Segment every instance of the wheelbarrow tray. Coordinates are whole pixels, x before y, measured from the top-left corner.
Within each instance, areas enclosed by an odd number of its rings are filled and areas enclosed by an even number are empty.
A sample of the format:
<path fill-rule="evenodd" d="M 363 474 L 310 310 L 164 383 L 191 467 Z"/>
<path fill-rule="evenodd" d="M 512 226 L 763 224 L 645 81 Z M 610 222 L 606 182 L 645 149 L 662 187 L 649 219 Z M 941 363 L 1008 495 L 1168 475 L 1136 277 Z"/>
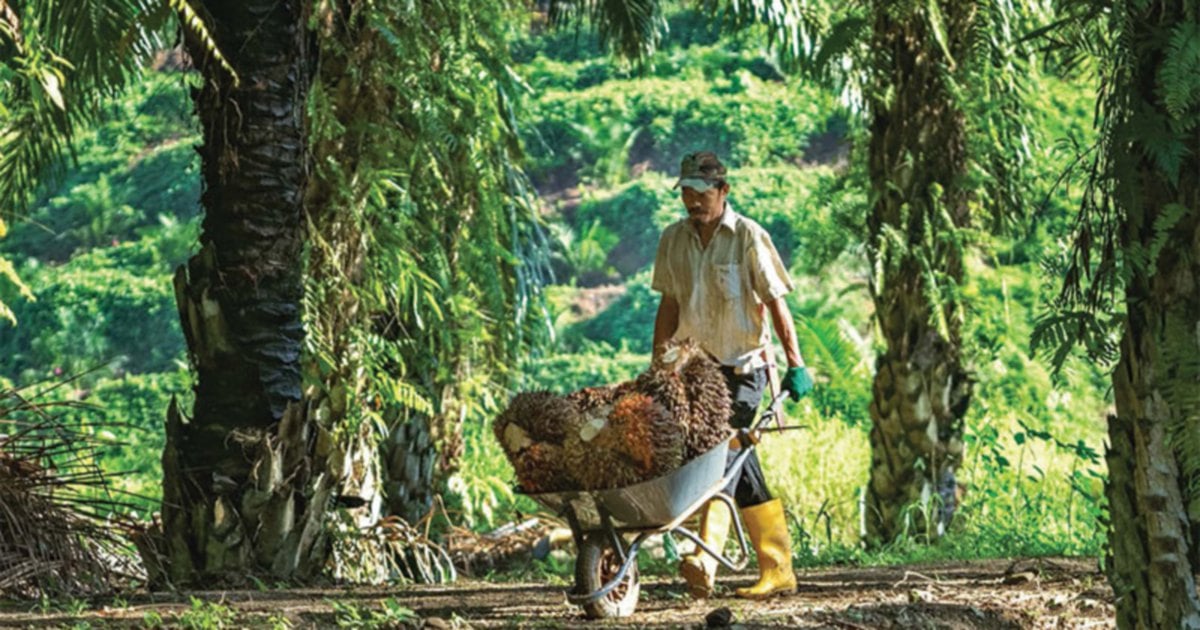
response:
<path fill-rule="evenodd" d="M 723 488 L 717 484 L 726 475 L 729 440 L 725 439 L 712 449 L 670 472 L 656 478 L 625 487 L 605 490 L 549 492 L 527 495 L 545 507 L 559 514 L 566 514 L 569 506 L 573 511 L 579 527 L 585 531 L 602 529 L 601 507 L 610 516 L 617 530 L 640 530 L 660 528 L 697 509 L 700 502 Z"/>

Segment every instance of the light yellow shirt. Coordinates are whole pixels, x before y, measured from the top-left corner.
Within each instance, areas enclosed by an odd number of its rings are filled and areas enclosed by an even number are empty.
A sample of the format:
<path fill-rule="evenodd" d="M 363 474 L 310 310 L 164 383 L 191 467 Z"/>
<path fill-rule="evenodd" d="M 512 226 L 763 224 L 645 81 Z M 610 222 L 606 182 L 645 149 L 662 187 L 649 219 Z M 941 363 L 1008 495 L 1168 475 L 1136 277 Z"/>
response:
<path fill-rule="evenodd" d="M 718 227 L 706 248 L 702 246 L 698 232 L 689 219 L 685 218 L 667 227 L 660 238 L 652 279 L 652 289 L 675 299 L 680 304 L 679 323 L 673 338 L 692 338 L 724 364 L 744 372 L 765 365 L 764 351 L 770 342 L 765 304 L 792 291 L 794 286 L 767 232 L 755 222 L 736 213 L 727 204 Z"/>

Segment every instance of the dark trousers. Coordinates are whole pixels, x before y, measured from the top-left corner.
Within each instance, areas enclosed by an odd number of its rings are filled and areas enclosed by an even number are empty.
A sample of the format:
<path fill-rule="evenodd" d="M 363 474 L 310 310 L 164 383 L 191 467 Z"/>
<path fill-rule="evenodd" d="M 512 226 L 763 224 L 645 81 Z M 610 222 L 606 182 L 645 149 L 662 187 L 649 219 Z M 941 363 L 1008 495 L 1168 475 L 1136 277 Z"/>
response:
<path fill-rule="evenodd" d="M 734 428 L 745 428 L 750 426 L 756 418 L 767 383 L 767 375 L 765 367 L 746 374 L 738 374 L 730 367 L 722 366 L 722 372 L 726 379 L 733 403 L 733 414 L 730 421 Z M 772 500 L 772 496 L 768 490 L 756 449 L 747 458 L 743 465 L 740 475 L 724 490 L 734 497 L 735 501 L 740 508 L 751 507 Z M 727 460 L 731 463 L 741 450 L 730 450 Z"/>

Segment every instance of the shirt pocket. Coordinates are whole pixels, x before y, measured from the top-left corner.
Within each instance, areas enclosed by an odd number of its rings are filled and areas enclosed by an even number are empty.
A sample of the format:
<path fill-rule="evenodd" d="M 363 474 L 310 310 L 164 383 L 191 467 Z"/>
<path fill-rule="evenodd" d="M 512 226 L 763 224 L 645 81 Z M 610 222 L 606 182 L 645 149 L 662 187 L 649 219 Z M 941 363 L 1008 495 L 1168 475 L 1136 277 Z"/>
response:
<path fill-rule="evenodd" d="M 742 269 L 742 264 L 713 264 L 714 282 L 717 288 L 717 292 L 719 296 L 727 300 L 732 300 L 739 299 L 742 295 L 743 290 Z"/>

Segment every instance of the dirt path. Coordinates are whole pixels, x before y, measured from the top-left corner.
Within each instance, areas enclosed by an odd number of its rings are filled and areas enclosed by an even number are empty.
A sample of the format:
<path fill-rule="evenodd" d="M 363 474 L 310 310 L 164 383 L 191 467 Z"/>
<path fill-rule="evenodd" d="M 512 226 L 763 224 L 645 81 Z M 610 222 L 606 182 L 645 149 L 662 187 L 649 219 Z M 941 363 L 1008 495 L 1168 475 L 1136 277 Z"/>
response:
<path fill-rule="evenodd" d="M 1112 593 L 1091 560 L 1045 559 L 1016 561 L 1004 560 L 878 568 L 834 568 L 800 572 L 798 593 L 756 604 L 723 596 L 703 603 L 689 600 L 679 579 L 655 578 L 645 580 L 637 614 L 621 621 L 588 622 L 564 600 L 564 587 L 541 584 L 464 581 L 448 586 L 417 586 L 401 588 L 307 589 L 268 591 L 195 592 L 187 594 L 139 595 L 128 599 L 124 606 L 69 612 L 30 612 L 6 603 L 0 610 L 0 627 L 72 627 L 86 620 L 92 627 L 143 627 L 159 615 L 167 627 L 189 626 L 189 596 L 220 603 L 223 610 L 236 610 L 237 618 L 228 627 L 270 627 L 285 619 L 297 628 L 336 627 L 339 616 L 346 621 L 346 607 L 368 614 L 390 598 L 419 614 L 425 627 L 704 627 L 706 615 L 718 608 L 728 608 L 739 627 L 827 628 L 857 630 L 868 628 L 1105 628 L 1113 626 Z M 748 574 L 721 579 L 720 587 L 726 594 L 751 580 Z M 384 625 L 356 627 L 401 627 Z"/>

